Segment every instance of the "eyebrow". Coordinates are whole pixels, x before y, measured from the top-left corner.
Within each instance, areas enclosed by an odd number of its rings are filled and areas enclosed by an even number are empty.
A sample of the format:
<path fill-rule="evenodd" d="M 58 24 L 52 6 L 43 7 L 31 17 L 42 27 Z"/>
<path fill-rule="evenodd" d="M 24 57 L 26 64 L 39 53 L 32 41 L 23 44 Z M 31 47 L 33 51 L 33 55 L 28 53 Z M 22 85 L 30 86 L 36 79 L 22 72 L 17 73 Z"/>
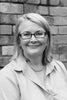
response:
<path fill-rule="evenodd" d="M 44 31 L 42 30 L 38 30 L 33 33 L 38 32 L 46 32 L 46 30 Z M 29 32 L 34 32 L 32 31 L 26 31 L 22 32 L 18 32 L 20 33 Z"/>

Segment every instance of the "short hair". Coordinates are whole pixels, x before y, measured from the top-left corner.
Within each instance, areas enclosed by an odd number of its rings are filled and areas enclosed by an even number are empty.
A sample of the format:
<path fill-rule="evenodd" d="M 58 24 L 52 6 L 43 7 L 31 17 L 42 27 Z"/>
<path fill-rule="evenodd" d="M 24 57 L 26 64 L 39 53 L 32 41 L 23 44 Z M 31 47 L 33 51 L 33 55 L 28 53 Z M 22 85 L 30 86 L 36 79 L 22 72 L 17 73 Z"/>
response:
<path fill-rule="evenodd" d="M 24 14 L 19 18 L 18 19 L 16 25 L 15 32 L 14 36 L 15 34 L 14 39 L 14 52 L 12 58 L 12 59 L 16 59 L 19 55 L 21 51 L 24 58 L 23 50 L 20 48 L 20 42 L 19 33 L 19 29 L 18 29 L 21 24 L 22 23 L 27 20 L 28 22 L 28 20 L 33 22 L 39 25 L 45 30 L 47 35 L 48 35 L 48 44 L 44 51 L 42 55 L 42 64 L 45 65 L 52 60 L 49 59 L 51 58 L 49 54 L 50 52 L 51 38 L 51 33 L 49 24 L 45 18 L 39 14 L 35 13 L 26 13 L 28 14 Z"/>

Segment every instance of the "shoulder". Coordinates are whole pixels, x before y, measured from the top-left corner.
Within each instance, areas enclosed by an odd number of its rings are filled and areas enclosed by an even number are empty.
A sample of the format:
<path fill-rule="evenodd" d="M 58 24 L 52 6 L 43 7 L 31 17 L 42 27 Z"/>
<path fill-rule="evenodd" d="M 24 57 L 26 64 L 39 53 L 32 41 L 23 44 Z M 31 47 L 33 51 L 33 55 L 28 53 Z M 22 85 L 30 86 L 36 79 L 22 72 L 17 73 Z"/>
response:
<path fill-rule="evenodd" d="M 13 60 L 5 66 L 3 67 L 5 68 L 1 69 L 0 74 L 0 81 L 7 80 L 12 82 L 16 84 L 17 83 L 18 85 L 18 81 L 19 79 L 17 78 L 22 77 L 23 80 L 23 69 L 24 65 L 22 63 L 22 65 L 17 63 Z M 21 74 L 20 75 L 20 73 L 21 73 Z"/>
<path fill-rule="evenodd" d="M 9 62 L 7 65 L 3 66 L 5 67 L 0 70 L 0 74 L 5 75 L 5 74 L 8 75 L 13 71 L 13 61 Z"/>
<path fill-rule="evenodd" d="M 61 74 L 62 74 L 67 77 L 67 71 L 65 66 L 63 62 L 59 61 L 60 60 L 53 59 L 52 63 L 51 61 L 52 67 L 53 65 L 57 72 L 59 72 Z"/>
<path fill-rule="evenodd" d="M 5 66 L 3 67 L 5 68 L 1 69 L 0 74 L 2 74 L 6 75 L 4 74 L 9 75 L 11 73 L 15 73 L 16 71 L 21 72 L 23 68 L 24 65 L 21 66 L 21 64 L 19 64 L 13 60 L 10 62 Z M 21 67 L 22 67 L 22 68 L 21 69 Z"/>
<path fill-rule="evenodd" d="M 5 83 L 5 85 L 7 81 L 8 83 L 12 82 L 16 84 L 17 83 L 16 74 L 15 76 L 15 71 L 13 69 L 13 62 L 12 61 L 9 63 L 5 66 L 3 66 L 5 67 L 0 70 L 0 86 L 1 84 L 1 83 Z"/>
<path fill-rule="evenodd" d="M 58 67 L 64 70 L 66 70 L 66 68 L 64 64 L 62 64 L 64 63 L 58 60 L 54 59 L 53 59 L 52 63 L 57 69 Z"/>
<path fill-rule="evenodd" d="M 12 66 L 13 62 L 11 62 L 5 66 L 4 67 L 4 68 L 0 70 L 0 98 L 2 98 L 2 100 L 3 100 L 4 97 L 4 100 L 14 100 L 16 97 L 16 100 L 19 100 L 19 93 L 18 89 L 19 91 L 17 78 L 13 69 L 13 64 Z"/>

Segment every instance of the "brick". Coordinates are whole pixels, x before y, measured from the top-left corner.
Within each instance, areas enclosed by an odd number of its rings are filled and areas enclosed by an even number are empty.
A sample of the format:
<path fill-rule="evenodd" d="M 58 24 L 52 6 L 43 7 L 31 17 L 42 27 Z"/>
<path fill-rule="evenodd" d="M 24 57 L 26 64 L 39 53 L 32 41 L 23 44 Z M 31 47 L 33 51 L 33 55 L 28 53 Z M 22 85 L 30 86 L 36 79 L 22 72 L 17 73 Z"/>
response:
<path fill-rule="evenodd" d="M 22 3 L 26 0 L 0 0 L 0 1 L 11 2 L 9 3 L 14 2 L 22 2 Z"/>
<path fill-rule="evenodd" d="M 0 46 L 0 57 L 2 54 L 2 46 Z"/>
<path fill-rule="evenodd" d="M 0 45 L 13 45 L 14 43 L 14 36 L 0 36 Z"/>
<path fill-rule="evenodd" d="M 53 45 L 51 47 L 51 54 L 53 57 L 54 58 L 59 60 L 60 59 L 59 54 L 59 45 L 57 44 Z"/>
<path fill-rule="evenodd" d="M 36 13 L 37 11 L 38 10 L 36 5 L 24 4 L 24 13 L 27 13 L 32 12 Z"/>
<path fill-rule="evenodd" d="M 7 64 L 8 64 L 11 57 L 0 57 L 0 66 L 3 67 Z"/>
<path fill-rule="evenodd" d="M 60 55 L 60 60 L 63 61 L 67 61 L 67 53 L 65 54 L 66 53 Z"/>
<path fill-rule="evenodd" d="M 63 16 L 67 16 L 67 7 L 50 7 L 50 15 L 56 15 L 57 16 L 58 15 Z"/>
<path fill-rule="evenodd" d="M 59 5 L 60 0 L 50 0 L 50 5 Z"/>
<path fill-rule="evenodd" d="M 12 2 L 13 0 L 0 0 L 1 1 L 8 2 Z M 17 0 L 14 0 L 15 1 Z"/>
<path fill-rule="evenodd" d="M 17 26 L 13 25 L 13 31 L 12 29 L 13 36 L 15 33 L 15 31 L 16 27 Z"/>
<path fill-rule="evenodd" d="M 51 50 L 53 50 L 53 44 L 54 40 L 53 42 L 53 37 L 51 35 Z"/>
<path fill-rule="evenodd" d="M 2 55 L 13 55 L 13 51 L 14 47 L 12 46 L 2 46 Z"/>
<path fill-rule="evenodd" d="M 47 0 L 41 0 L 41 4 L 47 4 Z"/>
<path fill-rule="evenodd" d="M 53 34 L 58 34 L 59 33 L 59 29 L 58 26 L 50 26 L 51 32 Z"/>
<path fill-rule="evenodd" d="M 0 1 L 4 2 L 2 1 L 7 2 L 12 1 L 10 0 L 0 0 Z"/>
<path fill-rule="evenodd" d="M 18 0 L 18 2 L 22 3 L 26 1 L 27 0 Z"/>
<path fill-rule="evenodd" d="M 67 0 L 61 0 L 61 5 L 66 6 L 67 6 Z"/>
<path fill-rule="evenodd" d="M 67 17 L 64 17 L 60 16 L 58 17 L 54 17 L 54 23 L 52 24 L 57 25 L 67 25 Z"/>
<path fill-rule="evenodd" d="M 25 3 L 34 4 L 39 4 L 40 2 L 40 0 L 25 0 Z"/>
<path fill-rule="evenodd" d="M 67 34 L 67 26 L 59 26 L 59 34 Z"/>
<path fill-rule="evenodd" d="M 48 16 L 44 16 L 50 25 L 53 25 L 54 21 L 54 17 Z"/>
<path fill-rule="evenodd" d="M 53 44 L 52 49 L 51 47 L 52 54 L 58 54 L 59 56 L 60 52 L 60 45 L 58 44 Z"/>
<path fill-rule="evenodd" d="M 8 1 L 14 2 L 18 2 L 18 0 L 10 0 Z M 21 0 L 21 1 L 22 1 L 23 0 Z"/>
<path fill-rule="evenodd" d="M 18 2 L 18 0 L 0 0 L 0 1 L 9 2 Z"/>
<path fill-rule="evenodd" d="M 18 17 L 18 15 L 15 15 L 11 14 L 13 15 L 9 14 L 10 15 L 6 14 L 0 14 L 0 23 L 5 24 L 15 24 Z"/>
<path fill-rule="evenodd" d="M 0 25 L 0 34 L 11 34 L 12 32 L 12 27 L 9 25 Z"/>
<path fill-rule="evenodd" d="M 40 14 L 44 14 L 42 15 L 48 14 L 48 7 L 43 6 L 39 6 L 38 9 L 38 11 Z"/>
<path fill-rule="evenodd" d="M 1 1 L 9 1 L 7 0 L 0 0 Z"/>
<path fill-rule="evenodd" d="M 19 4 L 7 3 L 0 3 L 0 12 L 3 13 L 11 13 L 16 14 L 14 13 L 18 14 L 23 13 L 23 4 Z"/>
<path fill-rule="evenodd" d="M 60 45 L 59 47 L 59 51 L 60 55 L 63 54 L 65 54 L 66 56 L 67 52 L 67 45 Z"/>
<path fill-rule="evenodd" d="M 14 35 L 15 31 L 15 24 L 12 29 L 14 30 L 12 30 Z"/>
<path fill-rule="evenodd" d="M 67 35 L 54 35 L 53 37 L 52 35 L 53 43 L 56 44 L 67 44 Z"/>
<path fill-rule="evenodd" d="M 67 45 L 61 45 L 57 44 L 53 46 L 52 51 L 53 56 L 55 59 L 57 56 L 57 59 L 61 60 L 62 61 L 67 61 Z M 55 57 L 55 56 L 56 56 L 56 57 Z"/>
<path fill-rule="evenodd" d="M 52 54 L 52 57 L 55 59 L 59 60 L 60 59 L 58 54 Z"/>

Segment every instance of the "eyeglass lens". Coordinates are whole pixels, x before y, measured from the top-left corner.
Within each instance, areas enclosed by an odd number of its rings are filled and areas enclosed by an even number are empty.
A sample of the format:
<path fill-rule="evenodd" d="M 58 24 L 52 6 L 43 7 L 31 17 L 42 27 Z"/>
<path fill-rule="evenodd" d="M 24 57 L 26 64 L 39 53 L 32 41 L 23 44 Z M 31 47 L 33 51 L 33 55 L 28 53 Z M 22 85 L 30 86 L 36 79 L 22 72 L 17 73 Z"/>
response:
<path fill-rule="evenodd" d="M 32 35 L 36 36 L 34 37 L 36 38 L 40 38 L 44 37 L 46 32 L 41 31 L 37 31 L 33 34 L 31 32 L 27 31 L 23 32 L 21 35 L 22 39 L 28 39 L 32 37 Z"/>

